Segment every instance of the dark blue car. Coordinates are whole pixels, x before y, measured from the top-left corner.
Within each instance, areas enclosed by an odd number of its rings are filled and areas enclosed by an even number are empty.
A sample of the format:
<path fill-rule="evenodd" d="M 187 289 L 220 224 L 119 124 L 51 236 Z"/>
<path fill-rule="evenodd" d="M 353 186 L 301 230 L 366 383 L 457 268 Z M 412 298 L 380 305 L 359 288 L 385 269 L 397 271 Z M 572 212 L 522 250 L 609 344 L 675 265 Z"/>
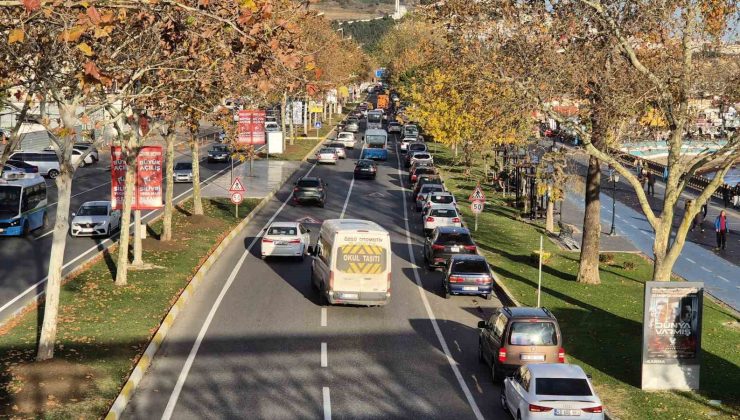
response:
<path fill-rule="evenodd" d="M 493 295 L 493 276 L 487 263 L 484 257 L 479 255 L 464 254 L 451 256 L 443 282 L 443 286 L 445 298 L 449 298 L 451 294 L 468 295 L 480 295 L 487 299 L 491 299 Z"/>

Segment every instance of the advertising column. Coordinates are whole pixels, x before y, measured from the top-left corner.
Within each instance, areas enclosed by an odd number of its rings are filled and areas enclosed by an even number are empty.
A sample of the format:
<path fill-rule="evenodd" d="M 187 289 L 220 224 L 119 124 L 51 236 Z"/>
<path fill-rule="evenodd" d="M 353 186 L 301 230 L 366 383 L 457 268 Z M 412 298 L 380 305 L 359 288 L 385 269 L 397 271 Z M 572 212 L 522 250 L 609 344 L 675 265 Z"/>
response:
<path fill-rule="evenodd" d="M 163 163 L 163 157 L 162 148 L 158 146 L 148 146 L 141 149 L 137 157 L 137 173 L 136 192 L 133 209 L 136 210 L 148 210 L 157 209 L 163 207 L 162 171 Z"/>

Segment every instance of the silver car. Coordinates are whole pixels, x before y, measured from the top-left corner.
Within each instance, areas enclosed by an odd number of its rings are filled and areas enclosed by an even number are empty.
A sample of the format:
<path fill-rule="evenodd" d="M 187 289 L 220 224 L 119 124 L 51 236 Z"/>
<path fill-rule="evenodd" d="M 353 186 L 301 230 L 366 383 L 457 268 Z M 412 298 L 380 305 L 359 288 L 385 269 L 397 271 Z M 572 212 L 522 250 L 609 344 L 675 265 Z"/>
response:
<path fill-rule="evenodd" d="M 348 119 L 344 126 L 344 130 L 350 132 L 355 133 L 359 131 L 359 123 L 357 119 L 351 118 L 349 119 Z"/>
<path fill-rule="evenodd" d="M 336 152 L 339 159 L 345 159 L 346 157 L 346 150 L 345 146 L 342 142 L 334 141 L 336 142 L 332 142 L 325 144 L 325 147 L 330 148 L 334 148 Z"/>
<path fill-rule="evenodd" d="M 100 236 L 98 235 L 110 236 L 111 233 L 120 228 L 121 214 L 119 210 L 111 209 L 111 201 L 92 201 L 83 203 L 77 212 L 72 214 L 72 219 L 70 223 L 70 234 L 73 236 Z"/>
<path fill-rule="evenodd" d="M 434 163 L 432 155 L 427 152 L 413 152 L 409 162 L 410 166 L 417 165 L 421 164 L 421 163 L 429 165 L 433 165 Z"/>
<path fill-rule="evenodd" d="M 415 198 L 415 207 L 417 211 L 421 211 L 424 204 L 426 200 L 426 196 L 430 193 L 435 192 L 441 192 L 445 191 L 444 185 L 438 184 L 425 184 L 421 186 L 418 194 Z"/>
<path fill-rule="evenodd" d="M 335 148 L 323 147 L 317 152 L 316 158 L 318 163 L 326 163 L 337 164 L 338 156 Z"/>
<path fill-rule="evenodd" d="M 18 160 L 37 167 L 38 169 L 38 173 L 53 179 L 60 174 L 60 167 L 57 155 L 52 151 L 35 151 L 33 152 L 15 152 L 10 156 L 9 160 Z"/>
<path fill-rule="evenodd" d="M 177 162 L 174 167 L 173 178 L 174 182 L 192 182 L 193 178 L 192 163 L 188 162 Z"/>

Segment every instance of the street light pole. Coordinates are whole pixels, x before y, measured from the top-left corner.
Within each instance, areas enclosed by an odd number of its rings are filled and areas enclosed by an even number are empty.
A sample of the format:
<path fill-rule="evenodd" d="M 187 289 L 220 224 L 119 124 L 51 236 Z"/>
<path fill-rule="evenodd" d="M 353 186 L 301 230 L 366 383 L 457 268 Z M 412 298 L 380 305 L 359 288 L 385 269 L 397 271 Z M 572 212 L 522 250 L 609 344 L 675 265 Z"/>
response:
<path fill-rule="evenodd" d="M 612 221 L 611 228 L 609 233 L 610 237 L 616 235 L 615 227 L 616 199 L 615 197 L 616 193 L 616 185 L 619 180 L 619 175 L 612 170 L 610 177 L 612 181 L 613 185 L 612 204 Z"/>

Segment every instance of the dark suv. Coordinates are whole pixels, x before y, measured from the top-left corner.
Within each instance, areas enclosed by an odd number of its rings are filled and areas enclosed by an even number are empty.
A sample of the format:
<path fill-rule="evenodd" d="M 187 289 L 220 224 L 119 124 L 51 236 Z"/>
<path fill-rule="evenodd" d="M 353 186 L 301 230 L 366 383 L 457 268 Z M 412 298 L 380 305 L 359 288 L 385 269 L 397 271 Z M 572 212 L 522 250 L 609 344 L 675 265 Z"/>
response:
<path fill-rule="evenodd" d="M 328 184 L 324 183 L 322 179 L 318 177 L 303 177 L 296 182 L 293 191 L 293 201 L 296 203 L 304 203 L 308 202 L 317 203 L 320 207 L 324 207 L 327 196 L 327 188 Z"/>
<path fill-rule="evenodd" d="M 446 226 L 435 228 L 430 237 L 426 239 L 424 246 L 424 258 L 428 268 L 433 269 L 447 266 L 451 256 L 459 254 L 476 254 L 477 250 L 476 246 L 471 237 L 468 229 L 461 227 Z"/>
<path fill-rule="evenodd" d="M 562 338 L 557 319 L 547 308 L 517 307 L 503 307 L 496 310 L 488 321 L 481 321 L 477 324 L 480 329 L 479 342 L 479 361 L 491 367 L 491 374 L 494 381 L 499 381 L 513 373 L 516 369 L 525 364 L 542 363 L 565 363 L 565 352 L 562 346 Z"/>

